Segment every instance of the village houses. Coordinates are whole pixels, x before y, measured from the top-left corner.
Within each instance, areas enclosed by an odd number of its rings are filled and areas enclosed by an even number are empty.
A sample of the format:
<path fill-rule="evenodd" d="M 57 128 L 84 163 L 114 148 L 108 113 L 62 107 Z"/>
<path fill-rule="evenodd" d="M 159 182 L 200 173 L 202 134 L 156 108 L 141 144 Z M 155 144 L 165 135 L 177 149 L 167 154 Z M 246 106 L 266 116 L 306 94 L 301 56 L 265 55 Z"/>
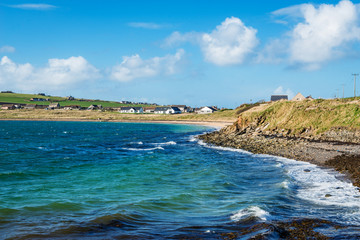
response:
<path fill-rule="evenodd" d="M 204 107 L 203 107 L 197 110 L 197 113 L 200 114 L 207 114 L 212 113 L 218 110 L 213 107 L 206 106 Z"/>
<path fill-rule="evenodd" d="M 121 107 L 120 109 L 120 113 L 142 113 L 144 112 L 142 107 Z"/>
<path fill-rule="evenodd" d="M 154 111 L 155 114 L 180 114 L 181 112 L 181 110 L 179 108 L 175 107 L 156 107 Z"/>

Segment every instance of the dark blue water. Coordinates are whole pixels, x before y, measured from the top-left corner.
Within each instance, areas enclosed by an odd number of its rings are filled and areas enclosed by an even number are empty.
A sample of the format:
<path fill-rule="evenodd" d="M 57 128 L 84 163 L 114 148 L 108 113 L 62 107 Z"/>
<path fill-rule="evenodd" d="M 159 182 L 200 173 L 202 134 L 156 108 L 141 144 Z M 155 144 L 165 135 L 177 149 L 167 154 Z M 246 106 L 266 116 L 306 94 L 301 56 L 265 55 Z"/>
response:
<path fill-rule="evenodd" d="M 360 192 L 337 173 L 306 163 L 280 158 L 208 146 L 196 140 L 194 136 L 213 129 L 200 126 L 163 124 L 72 122 L 32 122 L 0 121 L 0 239 L 144 239 L 197 238 L 220 239 L 224 233 L 234 232 L 261 223 L 269 223 L 301 218 L 324 219 L 346 226 L 356 226 L 345 230 L 331 228 L 318 230 L 329 236 L 336 237 L 347 235 L 355 236 L 360 220 Z M 242 237 L 246 239 L 256 234 L 251 233 Z"/>

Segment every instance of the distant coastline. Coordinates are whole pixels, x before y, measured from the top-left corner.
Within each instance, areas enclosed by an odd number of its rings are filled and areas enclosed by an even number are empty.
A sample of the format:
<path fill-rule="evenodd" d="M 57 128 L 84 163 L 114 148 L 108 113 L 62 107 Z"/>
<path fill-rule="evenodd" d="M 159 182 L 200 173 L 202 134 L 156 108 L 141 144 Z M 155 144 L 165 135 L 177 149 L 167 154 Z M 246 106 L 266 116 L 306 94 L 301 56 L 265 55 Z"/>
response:
<path fill-rule="evenodd" d="M 233 122 L 227 121 L 203 121 L 173 120 L 123 120 L 119 119 L 115 120 L 107 120 L 97 119 L 99 120 L 91 119 L 78 119 L 74 118 L 64 119 L 65 118 L 57 119 L 34 119 L 28 118 L 30 119 L 0 119 L 0 121 L 51 121 L 60 122 L 62 121 L 67 122 L 65 121 L 74 122 L 113 122 L 134 123 L 149 123 L 170 124 L 178 124 L 195 125 L 199 125 L 212 127 L 217 128 L 222 128 L 230 125 L 234 123 Z"/>

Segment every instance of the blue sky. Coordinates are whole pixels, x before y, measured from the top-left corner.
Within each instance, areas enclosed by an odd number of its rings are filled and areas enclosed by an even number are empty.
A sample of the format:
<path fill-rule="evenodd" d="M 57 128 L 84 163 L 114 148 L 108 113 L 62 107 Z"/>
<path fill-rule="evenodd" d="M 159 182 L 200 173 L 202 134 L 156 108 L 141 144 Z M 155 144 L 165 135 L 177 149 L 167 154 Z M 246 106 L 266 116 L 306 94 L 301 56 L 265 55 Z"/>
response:
<path fill-rule="evenodd" d="M 26 1 L 4 0 L 0 3 L 0 89 L 26 93 L 44 92 L 48 94 L 110 100 L 124 100 L 154 102 L 161 104 L 187 104 L 193 106 L 214 105 L 233 108 L 245 102 L 263 100 L 269 100 L 271 94 L 289 94 L 291 98 L 298 92 L 315 97 L 332 98 L 336 95 L 342 96 L 343 88 L 345 96 L 353 96 L 354 89 L 352 73 L 360 73 L 360 26 L 359 22 L 360 10 L 359 1 L 257 1 L 186 1 L 79 1 L 58 0 L 38 1 Z M 360 95 L 360 82 L 356 94 Z"/>

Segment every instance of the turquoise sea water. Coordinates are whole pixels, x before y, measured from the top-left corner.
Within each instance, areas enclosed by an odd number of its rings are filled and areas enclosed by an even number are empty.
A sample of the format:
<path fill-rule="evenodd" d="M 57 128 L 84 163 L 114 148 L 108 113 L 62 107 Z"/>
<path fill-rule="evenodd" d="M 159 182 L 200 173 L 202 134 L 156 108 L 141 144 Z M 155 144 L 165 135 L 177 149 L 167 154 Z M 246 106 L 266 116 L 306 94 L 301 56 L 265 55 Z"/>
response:
<path fill-rule="evenodd" d="M 1 121 L 0 129 L 0 239 L 145 239 L 196 238 L 219 239 L 223 233 L 233 232 L 261 223 L 269 223 L 300 218 L 324 219 L 349 227 L 344 230 L 335 230 L 330 226 L 319 231 L 335 238 L 358 238 L 360 222 L 360 192 L 337 173 L 306 163 L 264 155 L 254 155 L 246 152 L 209 146 L 198 141 L 194 136 L 213 129 L 200 126 L 183 125 L 130 123 Z M 267 238 L 279 239 L 279 235 L 273 232 Z M 247 240 L 257 232 L 242 236 Z"/>

